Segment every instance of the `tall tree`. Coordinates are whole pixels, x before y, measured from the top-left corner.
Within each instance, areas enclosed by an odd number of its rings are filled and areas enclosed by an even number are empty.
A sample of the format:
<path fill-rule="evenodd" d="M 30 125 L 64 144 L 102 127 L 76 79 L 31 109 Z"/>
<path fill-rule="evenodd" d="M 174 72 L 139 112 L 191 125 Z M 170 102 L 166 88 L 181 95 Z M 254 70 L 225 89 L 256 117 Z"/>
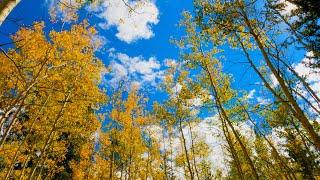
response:
<path fill-rule="evenodd" d="M 242 49 L 249 63 L 264 83 L 264 84 L 274 97 L 283 103 L 286 107 L 301 124 L 309 135 L 316 147 L 320 149 L 320 138 L 310 121 L 308 114 L 301 107 L 295 95 L 291 90 L 291 85 L 286 78 L 286 71 L 281 71 L 280 67 L 280 63 L 277 66 L 276 62 L 280 62 L 280 59 L 272 55 L 272 52 L 274 52 L 275 42 L 271 33 L 273 32 L 272 27 L 268 22 L 268 18 L 262 19 L 258 15 L 265 17 L 262 13 L 257 14 L 256 1 L 249 2 L 241 1 L 225 1 L 221 0 L 213 3 L 209 1 L 195 1 L 196 11 L 196 22 L 201 31 L 210 37 L 218 37 L 224 43 L 228 43 L 232 47 Z M 267 71 L 271 73 L 279 84 L 279 88 L 280 92 L 276 92 L 274 88 L 267 80 L 267 77 L 264 76 L 254 62 L 251 55 L 248 51 L 250 49 L 256 49 L 261 55 Z"/>

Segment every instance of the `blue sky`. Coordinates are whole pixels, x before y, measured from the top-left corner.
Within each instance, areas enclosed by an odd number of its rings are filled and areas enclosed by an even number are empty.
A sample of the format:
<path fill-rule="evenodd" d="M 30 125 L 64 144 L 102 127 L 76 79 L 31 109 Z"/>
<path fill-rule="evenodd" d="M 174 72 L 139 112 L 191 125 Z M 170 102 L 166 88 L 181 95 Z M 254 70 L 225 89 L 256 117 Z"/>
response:
<path fill-rule="evenodd" d="M 98 8 L 94 11 L 88 11 L 87 7 L 80 11 L 80 20 L 87 15 L 91 25 L 96 27 L 100 36 L 105 40 L 105 45 L 97 54 L 106 66 L 111 65 L 116 71 L 108 76 L 109 80 L 119 81 L 119 77 L 125 77 L 140 84 L 143 87 L 148 87 L 150 100 L 159 100 L 163 99 L 163 94 L 153 88 L 161 82 L 161 77 L 166 67 L 165 64 L 167 59 L 179 60 L 179 49 L 169 42 L 170 38 L 178 38 L 184 34 L 183 29 L 178 28 L 177 24 L 182 17 L 181 14 L 183 10 L 192 11 L 192 0 L 161 0 L 151 1 L 149 5 L 143 8 L 151 11 L 144 12 L 137 8 L 138 13 L 132 12 L 133 16 L 128 17 L 124 15 L 124 22 L 116 22 L 123 20 L 121 13 L 125 6 L 117 6 L 122 1 L 116 0 L 108 0 L 114 3 L 114 8 L 107 7 L 109 4 Z M 20 25 L 25 25 L 29 26 L 35 21 L 44 21 L 46 25 L 46 30 L 48 31 L 54 28 L 59 29 L 62 23 L 52 24 L 49 19 L 48 9 L 54 0 L 22 0 L 20 4 L 12 11 L 7 20 L 0 28 L 0 43 L 10 42 L 8 35 L 15 33 Z M 225 72 L 232 74 L 234 80 L 232 86 L 236 89 L 250 91 L 254 89 L 258 92 L 261 85 L 255 85 L 259 80 L 247 63 L 240 63 L 246 61 L 239 51 L 226 48 L 224 48 L 224 54 L 225 58 L 223 62 Z M 304 53 L 295 53 L 293 59 L 302 59 Z M 121 27 L 124 27 L 123 36 L 118 36 Z M 138 20 L 132 24 L 131 19 L 136 16 Z M 131 38 L 121 37 L 132 33 Z M 255 54 L 254 59 L 260 59 L 259 54 Z M 111 81 L 104 81 L 108 86 Z M 113 17 L 117 18 L 118 16 L 122 18 L 113 20 Z M 146 27 L 148 28 L 138 32 L 138 31 Z M 133 28 L 136 24 L 138 29 Z"/>

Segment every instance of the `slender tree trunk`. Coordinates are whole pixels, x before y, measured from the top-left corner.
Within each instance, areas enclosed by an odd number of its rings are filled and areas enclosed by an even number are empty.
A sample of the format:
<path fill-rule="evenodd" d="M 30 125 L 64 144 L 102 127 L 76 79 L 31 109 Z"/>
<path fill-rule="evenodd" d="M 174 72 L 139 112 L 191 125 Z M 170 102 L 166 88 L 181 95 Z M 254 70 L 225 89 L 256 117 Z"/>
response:
<path fill-rule="evenodd" d="M 42 164 L 40 168 L 39 174 L 38 175 L 36 179 L 37 180 L 39 180 L 41 177 L 42 172 L 44 168 L 45 163 L 47 159 L 47 156 L 46 156 L 43 161 L 43 162 L 39 164 Z"/>
<path fill-rule="evenodd" d="M 145 179 L 147 180 L 148 179 L 149 169 L 150 153 L 150 151 L 149 151 L 148 152 L 147 157 L 146 168 Z M 148 147 L 148 151 L 149 149 Z"/>
<path fill-rule="evenodd" d="M 120 172 L 120 179 L 122 179 L 123 175 L 123 170 L 124 172 L 123 167 L 123 165 L 120 166 L 122 166 Z"/>
<path fill-rule="evenodd" d="M 30 175 L 29 173 L 28 179 L 31 180 L 35 174 L 38 167 L 40 165 L 45 161 L 42 159 L 47 157 L 46 152 L 49 147 L 51 144 L 51 139 L 54 135 L 56 131 L 53 131 L 51 134 L 51 131 L 49 137 L 45 143 L 45 145 L 43 149 L 41 150 L 41 154 L 40 156 L 35 163 L 35 164 L 31 170 Z"/>
<path fill-rule="evenodd" d="M 21 0 L 3 0 L 0 5 L 0 26 L 1 26 L 7 17 L 10 13 L 18 4 Z"/>
<path fill-rule="evenodd" d="M 320 138 L 319 136 L 315 131 L 313 127 L 310 123 L 308 119 L 290 92 L 284 80 L 277 71 L 276 69 L 273 65 L 266 51 L 265 50 L 263 45 L 259 37 L 255 32 L 247 16 L 245 11 L 241 8 L 240 9 L 241 11 L 246 25 L 249 29 L 250 33 L 253 37 L 259 48 L 267 65 L 279 83 L 280 86 L 285 95 L 292 106 L 294 110 L 294 112 L 293 112 L 302 125 L 309 134 L 314 143 L 318 150 L 320 149 Z"/>
<path fill-rule="evenodd" d="M 287 109 L 291 112 L 292 112 L 293 116 L 298 119 L 297 115 L 295 111 L 289 103 L 289 102 L 284 99 L 274 90 L 264 77 L 260 72 L 253 62 L 242 42 L 238 39 L 241 46 L 247 58 L 247 59 L 251 66 L 258 75 L 263 82 L 265 86 L 277 99 L 281 101 L 286 108 Z M 294 124 L 294 122 L 292 121 L 290 122 Z"/>
<path fill-rule="evenodd" d="M 294 71 L 296 70 L 292 68 L 294 67 L 292 67 L 287 63 L 278 56 L 280 55 L 271 55 L 278 60 L 283 63 L 283 65 L 289 69 L 293 74 L 293 75 L 297 77 L 298 79 L 303 85 L 306 89 L 311 95 L 317 103 L 318 105 L 319 107 L 320 105 L 320 99 L 316 92 L 312 89 L 309 83 L 299 75 L 297 71 Z"/>
<path fill-rule="evenodd" d="M 41 151 L 41 155 L 40 156 L 36 162 L 35 165 L 31 171 L 30 175 L 29 175 L 28 179 L 31 180 L 37 168 L 37 166 L 43 157 L 45 156 L 47 148 L 48 148 L 52 138 L 56 131 L 56 127 L 60 119 L 63 115 L 65 108 L 67 105 L 67 103 L 71 95 L 71 90 L 66 97 L 63 104 L 54 122 L 51 130 L 46 141 L 44 146 Z"/>
<path fill-rule="evenodd" d="M 164 135 L 165 137 L 164 131 L 162 131 L 162 141 L 164 148 L 162 149 L 164 149 L 162 157 L 163 161 L 164 174 L 164 178 L 162 178 L 167 180 L 169 179 L 168 175 L 168 171 L 167 168 L 168 170 L 167 157 L 167 151 L 165 139 Z M 160 156 L 161 158 L 161 153 Z"/>
<path fill-rule="evenodd" d="M 173 154 L 173 144 L 172 137 L 173 133 L 171 127 L 170 128 L 168 135 L 169 133 L 170 148 L 170 152 L 169 150 L 170 154 L 170 177 L 169 175 L 170 179 L 173 179 L 173 165 L 174 167 L 173 162 L 173 157 L 174 159 Z"/>
<path fill-rule="evenodd" d="M 133 124 L 134 126 L 133 122 L 133 118 L 131 115 L 131 119 L 130 132 L 130 141 L 129 156 L 129 160 L 128 175 L 128 180 L 131 180 L 132 176 L 131 177 L 132 172 L 131 174 L 132 159 L 134 149 L 133 148 Z"/>
<path fill-rule="evenodd" d="M 197 179 L 200 180 L 199 174 L 196 161 L 195 155 L 194 144 L 193 135 L 190 123 L 189 121 L 188 123 L 190 134 L 191 144 L 191 148 L 193 156 L 193 161 L 196 173 Z"/>
<path fill-rule="evenodd" d="M 114 148 L 115 150 L 114 145 L 115 147 L 114 143 L 111 142 L 112 147 L 111 148 L 111 157 L 110 161 L 109 174 L 109 179 L 112 180 L 113 178 L 113 168 L 114 154 Z M 116 135 L 116 132 L 112 133 L 115 135 Z"/>
<path fill-rule="evenodd" d="M 110 165 L 109 172 L 110 170 L 109 175 L 109 179 L 112 180 L 113 178 L 113 166 L 114 152 L 112 151 L 111 160 L 110 161 Z"/>
<path fill-rule="evenodd" d="M 303 133 L 296 124 L 293 124 L 293 126 L 295 130 L 299 135 L 304 146 L 310 157 L 313 157 L 311 158 L 316 159 L 313 155 L 313 154 L 310 149 L 310 145 L 309 147 L 306 142 L 307 141 L 311 142 L 310 141 Z"/>
<path fill-rule="evenodd" d="M 14 114 L 12 118 L 12 120 L 6 130 L 3 136 L 0 141 L 0 147 L 2 147 L 5 142 L 5 141 L 7 138 L 12 128 L 16 121 L 16 120 L 20 114 L 20 112 L 22 108 L 23 104 L 22 103 Z"/>
<path fill-rule="evenodd" d="M 219 96 L 215 85 L 213 79 L 212 75 L 208 67 L 206 66 L 205 65 L 205 69 L 209 77 L 210 81 L 213 91 L 214 97 L 216 101 L 218 108 L 221 112 L 223 118 L 231 128 L 232 132 L 236 138 L 240 145 L 241 149 L 243 152 L 252 170 L 255 179 L 259 179 L 259 176 L 253 162 L 252 161 L 248 153 L 246 148 L 242 142 L 237 132 L 234 128 L 231 122 L 220 101 L 220 97 Z"/>
<path fill-rule="evenodd" d="M 44 108 L 50 97 L 49 95 L 45 101 L 37 114 L 34 119 L 26 136 L 19 145 L 18 149 L 16 151 L 13 159 L 9 167 L 9 169 L 6 175 L 6 178 L 4 179 L 8 179 L 11 174 L 11 172 L 13 168 L 13 166 L 19 154 L 21 148 L 25 142 L 28 138 L 32 130 L 34 125 L 35 125 L 35 123 L 38 119 L 40 114 Z"/>
<path fill-rule="evenodd" d="M 30 154 L 28 154 L 26 159 L 24 163 L 23 162 L 23 167 L 19 177 L 19 180 L 22 180 L 24 175 L 25 170 L 30 157 Z"/>
<path fill-rule="evenodd" d="M 181 119 L 179 117 L 179 128 L 182 138 L 183 142 L 183 146 L 185 153 L 185 155 L 187 163 L 187 167 L 189 171 L 191 180 L 195 179 L 194 178 L 194 175 L 192 169 L 190 161 L 190 156 L 189 158 L 188 151 L 186 145 L 186 140 L 183 132 Z"/>
<path fill-rule="evenodd" d="M 260 131 L 260 129 L 251 117 L 249 113 L 245 107 L 240 103 L 240 104 L 248 118 L 249 121 L 255 126 L 259 133 L 265 140 L 271 148 L 275 154 L 278 159 L 275 160 L 279 160 L 281 165 L 282 166 L 286 168 L 286 170 L 287 172 L 288 170 L 290 179 L 292 179 L 297 180 L 297 179 L 293 171 L 287 164 L 283 159 L 282 155 L 281 157 L 278 151 L 275 147 L 273 143 Z"/>
<path fill-rule="evenodd" d="M 39 70 L 36 74 L 35 77 L 27 87 L 24 91 L 19 94 L 17 99 L 14 100 L 14 102 L 9 109 L 10 110 L 18 104 L 19 107 L 17 111 L 15 112 L 14 117 L 12 121 L 6 131 L 0 142 L 0 147 L 3 145 L 11 129 L 15 122 L 17 116 L 20 112 L 24 104 L 24 102 L 28 95 L 28 94 L 33 86 L 37 83 L 39 79 L 38 79 L 40 75 L 48 60 L 46 57 L 45 60 L 41 66 Z M 5 121 L 5 116 L 2 116 L 0 119 L 0 127 L 2 127 Z M 46 78 L 47 77 L 46 75 L 42 78 Z"/>
<path fill-rule="evenodd" d="M 228 130 L 227 126 L 221 115 L 220 110 L 218 110 L 219 112 L 219 117 L 221 120 L 221 124 L 224 136 L 225 137 L 231 152 L 231 155 L 235 162 L 238 173 L 239 178 L 242 180 L 244 180 L 244 176 L 239 158 L 236 151 L 235 150 L 233 143 L 230 138 L 230 134 Z"/>

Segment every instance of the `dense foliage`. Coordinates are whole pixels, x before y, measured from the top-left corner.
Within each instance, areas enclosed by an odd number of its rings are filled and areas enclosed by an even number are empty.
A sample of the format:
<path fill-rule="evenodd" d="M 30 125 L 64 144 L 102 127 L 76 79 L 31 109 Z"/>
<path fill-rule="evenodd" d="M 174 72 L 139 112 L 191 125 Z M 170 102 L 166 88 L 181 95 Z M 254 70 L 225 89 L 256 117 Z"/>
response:
<path fill-rule="evenodd" d="M 72 14 L 66 21 L 74 21 L 68 30 L 46 32 L 44 22 L 36 22 L 30 27 L 23 27 L 11 37 L 14 43 L 11 49 L 0 48 L 0 179 L 176 179 L 318 179 L 320 171 L 319 157 L 320 141 L 319 131 L 320 103 L 320 89 L 315 89 L 305 76 L 299 74 L 287 57 L 287 53 L 294 47 L 302 48 L 308 52 L 311 63 L 304 65 L 319 76 L 319 3 L 315 1 L 288 1 L 297 7 L 289 15 L 283 13 L 287 1 L 279 3 L 274 0 L 194 0 L 194 12 L 185 12 L 179 26 L 185 30 L 185 36 L 174 40 L 174 44 L 180 48 L 180 61 L 169 63 L 164 79 L 158 88 L 167 96 L 160 102 L 154 102 L 151 108 L 146 95 L 136 86 L 126 87 L 121 83 L 109 93 L 101 89 L 101 77 L 108 71 L 94 53 L 101 45 L 95 29 L 86 21 L 77 24 L 77 10 L 88 1 L 82 1 L 70 10 L 65 4 L 55 7 Z M 268 99 L 267 103 L 249 101 L 249 94 L 233 86 L 232 76 L 224 71 L 223 62 L 230 60 L 223 57 L 225 47 L 232 49 L 244 57 L 239 61 L 246 62 L 261 81 L 263 98 Z M 214 146 L 222 149 L 223 167 L 217 167 L 215 161 L 210 159 Z M 203 112 L 215 115 L 209 119 L 203 119 Z M 56 17 L 58 9 L 52 9 L 53 20 Z M 207 142 L 213 137 L 218 144 Z"/>

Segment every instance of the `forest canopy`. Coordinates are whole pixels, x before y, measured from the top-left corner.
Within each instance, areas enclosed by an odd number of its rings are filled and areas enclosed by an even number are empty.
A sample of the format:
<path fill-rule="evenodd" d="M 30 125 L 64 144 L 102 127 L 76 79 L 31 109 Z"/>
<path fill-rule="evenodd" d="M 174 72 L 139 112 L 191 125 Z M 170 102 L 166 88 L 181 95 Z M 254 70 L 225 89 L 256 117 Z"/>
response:
<path fill-rule="evenodd" d="M 147 0 L 49 0 L 36 5 L 37 0 L 0 0 L 0 179 L 122 179 L 126 180 L 145 179 L 163 180 L 180 179 L 200 180 L 223 179 L 320 179 L 320 174 L 320 37 L 319 2 L 315 0 L 195 0 L 183 4 L 177 1 L 163 2 Z"/>

